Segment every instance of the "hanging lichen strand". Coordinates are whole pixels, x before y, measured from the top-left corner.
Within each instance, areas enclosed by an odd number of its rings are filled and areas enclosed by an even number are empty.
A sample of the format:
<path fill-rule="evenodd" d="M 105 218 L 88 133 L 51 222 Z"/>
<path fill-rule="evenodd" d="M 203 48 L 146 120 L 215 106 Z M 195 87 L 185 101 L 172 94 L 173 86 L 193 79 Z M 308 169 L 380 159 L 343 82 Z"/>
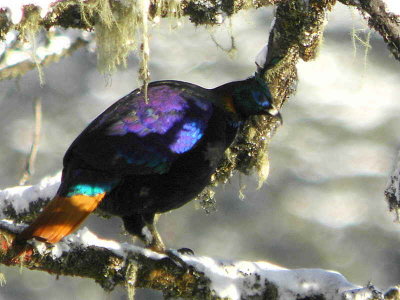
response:
<path fill-rule="evenodd" d="M 137 48 L 137 32 L 143 23 L 141 14 L 136 1 L 126 1 L 123 6 L 107 0 L 96 0 L 94 1 L 80 1 L 82 19 L 92 27 L 91 20 L 94 21 L 99 69 L 103 72 L 108 73 L 115 72 L 116 66 L 121 65 L 126 66 L 126 60 L 129 53 Z"/>
<path fill-rule="evenodd" d="M 148 22 L 149 18 L 156 18 L 167 15 L 171 17 L 179 18 L 181 16 L 180 7 L 180 1 L 176 0 L 164 0 L 153 3 L 149 0 L 129 0 L 121 1 L 96 0 L 92 1 L 80 1 L 81 13 L 81 18 L 90 27 L 94 27 L 96 36 L 98 63 L 100 71 L 106 73 L 113 73 L 118 65 L 126 66 L 127 57 L 133 50 L 138 50 L 140 59 L 139 77 L 146 87 L 149 80 L 149 73 L 148 64 L 150 52 L 149 47 Z M 151 4 L 155 8 L 154 13 L 150 15 L 150 8 Z"/>
<path fill-rule="evenodd" d="M 143 0 L 137 3 L 140 3 L 140 8 L 142 23 L 142 34 L 141 41 L 142 39 L 142 44 L 140 48 L 141 58 L 141 62 L 139 70 L 139 77 L 143 83 L 142 88 L 146 102 L 148 101 L 147 89 L 150 78 L 150 72 L 148 68 L 148 65 L 150 53 L 148 33 L 148 22 L 149 14 L 150 0 Z"/>

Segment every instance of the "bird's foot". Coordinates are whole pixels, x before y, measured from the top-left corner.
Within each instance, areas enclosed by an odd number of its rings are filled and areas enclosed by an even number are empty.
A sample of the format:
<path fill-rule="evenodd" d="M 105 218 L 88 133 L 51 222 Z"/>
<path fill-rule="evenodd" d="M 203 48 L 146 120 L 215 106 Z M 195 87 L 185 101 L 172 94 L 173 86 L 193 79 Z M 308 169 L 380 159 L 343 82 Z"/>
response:
<path fill-rule="evenodd" d="M 149 249 L 153 251 L 161 254 L 165 254 L 169 260 L 170 260 L 175 264 L 187 270 L 189 269 L 189 265 L 179 256 L 181 255 L 194 255 L 194 251 L 188 248 L 181 248 L 176 250 L 170 249 L 165 249 L 164 245 L 159 243 L 157 243 L 146 247 Z"/>
<path fill-rule="evenodd" d="M 187 248 L 181 248 L 183 249 L 175 250 L 165 250 L 165 253 L 169 259 L 173 261 L 176 265 L 182 268 L 186 271 L 188 271 L 191 267 L 192 266 L 188 264 L 181 258 L 179 254 L 183 254 L 185 253 L 181 253 L 180 250 L 185 249 L 192 251 L 191 250 Z M 174 252 L 176 251 L 177 253 Z M 193 254 L 193 251 L 192 252 Z"/>

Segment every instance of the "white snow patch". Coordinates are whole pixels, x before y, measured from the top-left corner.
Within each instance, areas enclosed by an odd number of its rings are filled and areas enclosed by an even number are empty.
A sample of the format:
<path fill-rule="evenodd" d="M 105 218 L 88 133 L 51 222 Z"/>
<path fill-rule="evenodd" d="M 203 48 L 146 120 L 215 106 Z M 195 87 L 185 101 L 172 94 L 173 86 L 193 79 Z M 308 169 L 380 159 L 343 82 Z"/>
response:
<path fill-rule="evenodd" d="M 297 269 L 291 270 L 263 261 L 258 262 L 218 260 L 208 257 L 199 257 L 188 255 L 174 254 L 179 256 L 188 264 L 192 265 L 197 271 L 202 272 L 211 280 L 211 289 L 220 297 L 235 300 L 261 295 L 267 282 L 274 284 L 278 290 L 279 299 L 286 300 L 296 299 L 314 295 L 323 294 L 327 299 L 338 300 L 368 299 L 372 293 L 370 289 L 357 286 L 347 281 L 345 277 L 336 272 L 319 269 Z M 50 253 L 54 258 L 58 258 L 77 247 L 87 247 L 94 246 L 110 250 L 118 256 L 126 260 L 128 253 L 137 253 L 158 261 L 167 256 L 140 247 L 125 243 L 119 243 L 115 241 L 100 239 L 85 227 L 74 234 L 70 235 L 50 248 L 44 243 L 33 241 L 34 245 L 41 254 Z M 11 222 L 3 220 L 2 222 L 10 226 L 16 226 Z"/>
<path fill-rule="evenodd" d="M 76 235 L 70 237 L 70 239 L 84 246 L 95 246 L 103 248 L 106 248 L 115 251 L 120 251 L 121 249 L 121 244 L 115 241 L 109 240 L 100 239 L 86 227 L 84 227 L 76 233 Z"/>
<path fill-rule="evenodd" d="M 31 55 L 27 52 L 19 50 L 9 50 L 3 62 L 0 67 L 2 68 L 6 67 L 20 63 L 24 61 L 31 61 L 32 59 Z"/>
<path fill-rule="evenodd" d="M 31 186 L 18 186 L 4 189 L 0 191 L 0 218 L 5 218 L 2 212 L 4 208 L 11 204 L 16 212 L 18 214 L 25 211 L 28 211 L 30 203 L 35 201 L 39 199 L 51 199 L 55 195 L 60 184 L 61 176 L 61 172 L 51 177 L 46 177 L 41 180 L 39 184 Z"/>
<path fill-rule="evenodd" d="M 27 61 L 33 62 L 34 60 L 32 53 L 32 45 L 28 43 L 21 49 L 17 49 L 7 48 L 14 42 L 12 41 L 6 42 L 0 44 L 0 54 L 5 52 L 5 56 L 0 65 L 0 69 L 15 65 L 22 62 Z M 71 46 L 73 37 L 70 37 L 65 35 L 53 36 L 46 45 L 39 46 L 35 49 L 34 53 L 39 61 L 43 60 L 47 57 L 51 55 L 60 55 L 63 51 L 67 49 Z"/>
<path fill-rule="evenodd" d="M 41 60 L 45 59 L 48 56 L 56 54 L 60 54 L 66 49 L 70 48 L 71 44 L 71 38 L 67 36 L 55 36 L 50 39 L 50 43 L 47 45 L 38 47 L 35 53 L 38 57 Z"/>
<path fill-rule="evenodd" d="M 51 5 L 59 1 L 53 0 L 11 0 L 13 1 L 7 0 L 0 0 L 0 8 L 7 9 L 10 15 L 10 18 L 13 24 L 17 24 L 22 20 L 23 12 L 23 7 L 26 5 L 34 5 L 38 7 L 40 12 L 40 15 L 43 19 L 51 9 Z"/>
<path fill-rule="evenodd" d="M 80 247 L 88 247 L 93 246 L 106 249 L 112 252 L 116 255 L 125 258 L 129 252 L 138 253 L 150 258 L 159 260 L 166 257 L 166 255 L 157 253 L 150 250 L 126 243 L 120 243 L 116 241 L 112 240 L 101 239 L 93 233 L 86 227 L 84 227 L 72 235 L 71 234 L 64 238 L 59 242 L 53 245 L 50 250 L 46 250 L 48 246 L 44 243 L 39 242 L 35 241 L 33 243 L 38 250 L 42 254 L 47 251 L 50 251 L 51 255 L 55 258 L 59 258 L 65 253 L 75 248 Z"/>
<path fill-rule="evenodd" d="M 118 256 L 124 257 L 124 252 L 120 243 L 116 242 L 116 241 L 100 239 L 86 227 L 84 227 L 78 231 L 74 234 L 69 235 L 59 242 L 53 245 L 48 250 L 48 246 L 44 243 L 36 241 L 32 241 L 33 244 L 39 252 L 39 253 L 43 254 L 49 251 L 53 258 L 57 258 L 61 257 L 63 253 L 67 252 L 74 248 L 81 247 L 85 247 L 94 246 L 107 249 L 114 252 Z"/>
<path fill-rule="evenodd" d="M 278 287 L 279 299 L 283 299 L 287 300 L 305 297 L 308 295 L 324 294 L 329 299 L 342 299 L 343 292 L 357 290 L 361 288 L 348 282 L 340 273 L 318 269 L 303 269 L 289 270 L 267 262 L 231 261 L 220 261 L 206 257 L 202 257 L 184 256 L 183 259 L 212 280 L 211 287 L 220 298 L 228 298 L 234 300 L 256 295 L 262 292 L 258 286 L 264 286 L 266 281 L 273 283 Z"/>
<path fill-rule="evenodd" d="M 400 16 L 400 1 L 398 0 L 384 0 L 385 4 L 386 2 L 387 11 L 395 14 Z"/>

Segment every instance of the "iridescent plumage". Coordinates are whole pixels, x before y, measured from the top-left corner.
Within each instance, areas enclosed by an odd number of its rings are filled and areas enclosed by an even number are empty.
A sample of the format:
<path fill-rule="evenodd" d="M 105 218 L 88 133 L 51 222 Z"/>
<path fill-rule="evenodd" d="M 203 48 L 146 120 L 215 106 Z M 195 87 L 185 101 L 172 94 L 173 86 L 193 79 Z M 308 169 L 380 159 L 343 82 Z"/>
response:
<path fill-rule="evenodd" d="M 33 237 L 47 242 L 54 243 L 71 232 L 98 206 L 106 212 L 122 217 L 127 231 L 139 237 L 151 248 L 157 251 L 164 251 L 164 246 L 154 226 L 154 215 L 179 207 L 192 199 L 207 185 L 225 151 L 234 141 L 241 123 L 252 115 L 276 112 L 272 105 L 271 96 L 266 85 L 256 76 L 246 80 L 228 83 L 214 89 L 206 89 L 189 83 L 177 81 L 163 81 L 151 83 L 148 87 L 148 102 L 140 90 L 135 90 L 115 103 L 100 115 L 80 134 L 65 154 L 62 183 L 54 199 L 32 225 L 19 235 L 18 240 L 22 242 Z"/>

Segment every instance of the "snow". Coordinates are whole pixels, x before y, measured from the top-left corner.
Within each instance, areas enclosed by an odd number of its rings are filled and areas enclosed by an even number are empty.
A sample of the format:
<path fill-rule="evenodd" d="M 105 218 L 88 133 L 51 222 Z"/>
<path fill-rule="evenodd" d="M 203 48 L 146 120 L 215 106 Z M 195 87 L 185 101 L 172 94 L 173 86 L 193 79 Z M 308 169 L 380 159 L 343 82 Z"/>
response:
<path fill-rule="evenodd" d="M 0 218 L 4 218 L 3 211 L 7 206 L 11 204 L 17 214 L 28 211 L 30 203 L 38 200 L 39 199 L 51 199 L 55 195 L 60 184 L 61 176 L 61 172 L 51 177 L 46 177 L 41 180 L 39 184 L 31 186 L 18 186 L 4 189 L 0 191 Z"/>
<path fill-rule="evenodd" d="M 18 37 L 15 31 L 12 31 L 6 34 L 6 40 L 2 43 L 0 43 L 0 55 L 4 55 L 4 59 L 1 60 L 0 65 L 0 69 L 2 69 L 26 61 L 34 61 L 35 59 L 33 55 L 32 47 L 33 47 L 31 43 L 27 43 L 21 48 L 13 49 L 13 44 Z M 36 57 L 39 61 L 43 61 L 47 57 L 51 55 L 60 55 L 64 50 L 69 49 L 73 41 L 74 41 L 81 35 L 77 35 L 73 30 L 66 30 L 61 34 L 52 36 L 51 38 L 47 40 L 46 44 L 42 43 L 38 45 L 34 52 Z"/>
<path fill-rule="evenodd" d="M 287 300 L 302 298 L 311 295 L 325 294 L 328 299 L 357 299 L 362 296 L 362 299 L 366 299 L 368 295 L 372 293 L 369 289 L 363 289 L 349 282 L 340 274 L 336 272 L 317 269 L 299 269 L 291 270 L 266 262 L 235 261 L 219 260 L 208 257 L 200 257 L 177 254 L 188 264 L 192 265 L 195 269 L 205 274 L 211 281 L 210 287 L 215 294 L 222 298 L 228 298 L 233 300 L 255 296 L 262 294 L 266 284 L 271 283 L 277 287 L 279 298 Z M 131 254 L 140 254 L 155 260 L 164 259 L 166 255 L 126 243 L 121 243 L 111 240 L 100 239 L 85 227 L 77 232 L 66 237 L 60 242 L 49 247 L 44 243 L 35 241 L 31 242 L 41 254 L 50 253 L 53 258 L 57 259 L 76 248 L 93 246 L 106 249 L 118 256 L 125 259 Z M 18 213 L 28 210 L 30 202 L 40 199 L 49 199 L 53 197 L 59 187 L 61 176 L 61 172 L 54 176 L 45 178 L 39 184 L 31 186 L 19 186 L 5 189 L 0 192 L 0 201 L 5 209 L 10 203 Z M 20 231 L 24 226 L 18 226 L 7 220 L 2 220 L 0 222 L 16 231 Z"/>
<path fill-rule="evenodd" d="M 13 24 L 17 24 L 18 23 L 22 20 L 23 12 L 23 6 L 32 4 L 38 7 L 40 12 L 40 15 L 43 19 L 51 9 L 52 4 L 58 1 L 54 0 L 11 0 L 13 1 L 7 0 L 0 0 L 0 8 L 5 8 L 9 11 L 10 15 L 10 18 Z"/>
<path fill-rule="evenodd" d="M 102 239 L 98 237 L 88 229 L 89 228 L 84 227 L 75 234 L 70 235 L 64 239 L 68 244 L 73 243 L 78 245 L 87 247 L 92 246 L 108 249 L 117 255 L 125 258 L 129 252 L 139 253 L 147 257 L 154 259 L 161 259 L 166 257 L 166 255 L 157 253 L 150 250 L 126 243 L 119 243 L 115 241 Z"/>
<path fill-rule="evenodd" d="M 228 298 L 233 300 L 250 297 L 262 293 L 264 285 L 268 282 L 274 284 L 278 289 L 279 299 L 291 300 L 313 295 L 324 294 L 329 299 L 357 299 L 362 295 L 364 300 L 372 292 L 368 289 L 363 289 L 349 282 L 340 273 L 318 269 L 297 269 L 291 270 L 263 261 L 258 262 L 219 260 L 208 257 L 199 257 L 174 253 L 179 256 L 188 264 L 192 265 L 197 271 L 202 272 L 211 280 L 211 288 L 220 298 Z M 76 233 L 65 238 L 51 249 L 51 253 L 54 258 L 58 258 L 64 253 L 75 247 L 85 247 L 94 246 L 110 250 L 118 256 L 125 258 L 131 253 L 137 253 L 156 260 L 162 259 L 167 256 L 143 248 L 125 243 L 120 243 L 110 240 L 101 239 L 84 227 Z M 42 243 L 37 243 L 36 247 L 43 247 Z"/>
<path fill-rule="evenodd" d="M 124 255 L 121 244 L 115 241 L 109 240 L 100 239 L 86 227 L 84 227 L 78 231 L 74 234 L 68 236 L 63 239 L 63 241 L 56 244 L 51 248 L 51 253 L 53 258 L 57 258 L 61 257 L 64 252 L 68 252 L 71 248 L 78 247 L 85 247 L 94 246 L 108 249 L 112 251 L 117 255 L 123 257 Z M 39 248 L 40 244 L 44 244 L 45 243 L 36 242 L 36 247 L 40 252 Z"/>
<path fill-rule="evenodd" d="M 70 48 L 71 44 L 71 40 L 69 37 L 65 36 L 55 36 L 57 37 L 52 37 L 49 44 L 45 46 L 42 46 L 38 47 L 35 54 L 37 55 L 40 60 L 44 60 L 47 56 L 56 54 L 60 55 L 64 50 Z"/>
<path fill-rule="evenodd" d="M 271 282 L 278 290 L 278 299 L 287 300 L 303 298 L 322 294 L 328 299 L 336 300 L 343 299 L 349 300 L 362 299 L 369 299 L 372 295 L 372 291 L 368 288 L 362 288 L 347 281 L 345 277 L 337 272 L 318 269 L 295 269 L 291 270 L 265 261 L 252 262 L 248 261 L 240 261 L 220 260 L 208 257 L 198 257 L 190 255 L 181 255 L 174 251 L 177 256 L 200 272 L 204 273 L 211 281 L 210 289 L 219 297 L 237 300 L 254 296 L 260 296 L 265 290 L 265 286 Z M 109 250 L 121 258 L 126 259 L 132 254 L 140 254 L 154 260 L 162 260 L 166 255 L 126 243 L 119 243 L 115 241 L 101 239 L 85 227 L 74 234 L 69 235 L 60 242 L 49 247 L 44 243 L 35 241 L 31 242 L 41 254 L 49 253 L 56 260 L 73 249 L 93 246 Z M 6 219 L 0 222 L 14 230 L 19 231 L 23 226 L 14 224 Z"/>
<path fill-rule="evenodd" d="M 384 1 L 386 4 L 387 11 L 393 13 L 397 15 L 400 15 L 400 1 L 398 0 L 384 0 Z"/>
<path fill-rule="evenodd" d="M 88 247 L 97 247 L 106 249 L 112 252 L 119 257 L 126 258 L 129 253 L 138 253 L 152 259 L 159 260 L 165 258 L 166 255 L 154 252 L 150 250 L 126 243 L 121 243 L 111 240 L 102 239 L 97 236 L 86 227 L 84 227 L 75 233 L 63 238 L 60 242 L 52 245 L 50 249 L 46 243 L 33 240 L 31 242 L 41 254 L 49 252 L 54 259 L 60 258 L 63 254 L 68 252 L 75 248 Z M 9 222 L 10 221 L 2 220 L 0 222 L 10 227 Z"/>
<path fill-rule="evenodd" d="M 194 266 L 198 271 L 203 272 L 210 278 L 212 282 L 211 287 L 219 297 L 232 299 L 234 300 L 254 296 L 262 292 L 258 287 L 259 285 L 264 286 L 267 281 L 273 283 L 278 287 L 279 299 L 296 299 L 305 297 L 311 295 L 323 294 L 327 296 L 327 299 L 342 299 L 342 293 L 359 289 L 359 287 L 349 283 L 340 273 L 318 269 L 301 269 L 289 270 L 267 262 L 231 261 L 220 261 L 207 257 L 184 256 L 184 261 Z M 353 299 L 350 292 L 349 299 Z"/>

